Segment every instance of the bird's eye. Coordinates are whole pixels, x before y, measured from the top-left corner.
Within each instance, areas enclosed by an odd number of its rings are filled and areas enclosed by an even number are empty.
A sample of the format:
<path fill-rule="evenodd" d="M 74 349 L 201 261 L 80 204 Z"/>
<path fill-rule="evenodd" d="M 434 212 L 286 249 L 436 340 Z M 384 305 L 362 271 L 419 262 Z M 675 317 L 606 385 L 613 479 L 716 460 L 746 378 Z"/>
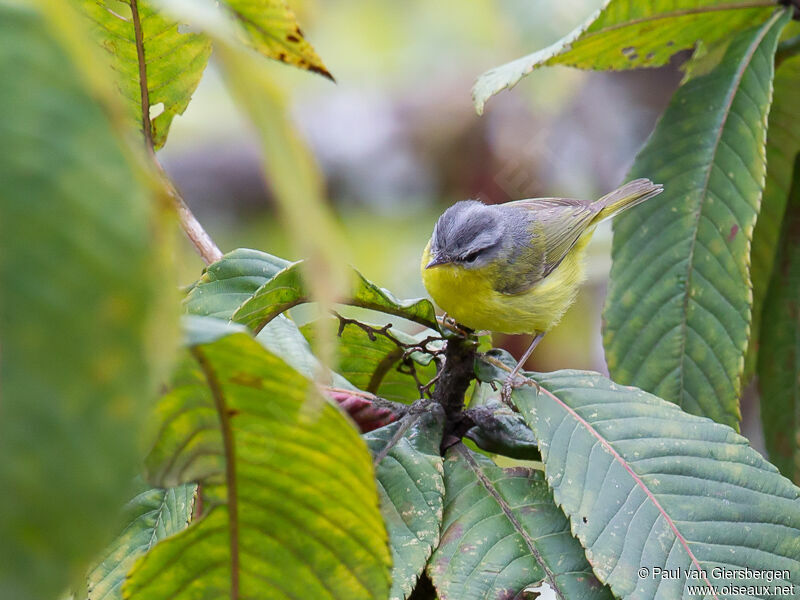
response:
<path fill-rule="evenodd" d="M 476 251 L 471 253 L 464 256 L 462 260 L 463 262 L 468 263 L 474 263 L 480 255 L 480 251 Z"/>

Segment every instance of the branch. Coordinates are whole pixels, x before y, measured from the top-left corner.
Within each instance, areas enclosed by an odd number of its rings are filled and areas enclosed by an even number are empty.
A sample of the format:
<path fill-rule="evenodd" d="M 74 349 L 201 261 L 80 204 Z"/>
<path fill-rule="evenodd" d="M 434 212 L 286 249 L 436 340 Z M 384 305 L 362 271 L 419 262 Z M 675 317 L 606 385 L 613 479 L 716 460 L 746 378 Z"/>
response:
<path fill-rule="evenodd" d="M 403 374 L 411 376 L 414 380 L 421 399 L 425 397 L 431 398 L 430 389 L 439 380 L 439 373 L 427 383 L 423 383 L 419 378 L 414 360 L 410 356 L 417 352 L 429 355 L 438 362 L 445 351 L 443 348 L 428 348 L 428 345 L 434 342 L 441 342 L 443 338 L 436 336 L 429 336 L 418 342 L 409 343 L 401 341 L 391 332 L 392 324 L 387 324 L 381 327 L 375 327 L 357 320 L 345 317 L 335 311 L 330 311 L 340 321 L 337 336 L 341 337 L 347 325 L 356 326 L 366 333 L 370 341 L 375 342 L 378 336 L 384 337 L 397 346 L 399 353 L 393 352 L 387 355 L 374 372 L 368 387 L 368 391 L 376 392 L 382 379 L 388 371 L 392 364 L 399 361 L 396 370 Z"/>
<path fill-rule="evenodd" d="M 376 341 L 378 335 L 384 337 L 404 351 L 401 358 L 406 359 L 412 354 L 416 352 L 427 354 L 433 357 L 437 357 L 445 353 L 443 348 L 428 348 L 428 345 L 434 342 L 440 342 L 444 339 L 439 336 L 429 336 L 419 342 L 407 343 L 400 340 L 390 331 L 393 325 L 389 323 L 381 327 L 375 327 L 357 320 L 345 317 L 335 311 L 331 311 L 334 316 L 339 320 L 339 328 L 337 334 L 340 338 L 344 330 L 347 325 L 353 325 L 363 330 L 371 341 Z"/>
<path fill-rule="evenodd" d="M 459 424 L 464 405 L 464 395 L 474 377 L 474 363 L 476 355 L 477 342 L 474 338 L 454 337 L 447 339 L 445 350 L 445 359 L 443 367 L 438 375 L 439 380 L 432 398 L 444 407 L 448 426 Z M 446 431 L 443 441 L 443 449 L 461 439 L 452 440 L 453 431 Z"/>

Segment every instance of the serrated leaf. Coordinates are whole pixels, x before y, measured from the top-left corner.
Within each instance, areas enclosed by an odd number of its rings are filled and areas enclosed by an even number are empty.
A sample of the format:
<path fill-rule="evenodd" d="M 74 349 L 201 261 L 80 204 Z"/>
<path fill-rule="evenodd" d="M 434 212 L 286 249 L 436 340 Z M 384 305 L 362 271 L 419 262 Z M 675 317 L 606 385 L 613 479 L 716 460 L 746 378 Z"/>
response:
<path fill-rule="evenodd" d="M 112 103 L 116 95 L 90 61 L 92 46 L 85 43 L 80 19 L 68 4 L 57 2 L 2 2 L 0 14 L 0 152 L 0 389 L 0 597 L 21 600 L 53 599 L 81 578 L 93 557 L 108 540 L 139 464 L 142 421 L 173 348 L 176 318 L 166 306 L 173 300 L 163 258 L 164 242 L 148 175 L 142 171 L 140 158 L 121 140 L 129 134 L 121 122 L 121 108 Z"/>
<path fill-rule="evenodd" d="M 312 46 L 305 38 L 297 23 L 296 17 L 285 0 L 223 0 L 223 4 L 232 12 L 246 33 L 246 42 L 254 49 L 263 55 L 300 68 L 318 73 L 332 80 L 333 78 Z"/>
<path fill-rule="evenodd" d="M 191 519 L 196 488 L 195 484 L 187 484 L 168 489 L 149 488 L 142 483 L 140 491 L 124 508 L 124 530 L 105 550 L 101 558 L 88 575 L 88 600 L 122 600 L 121 588 L 127 574 L 137 558 L 149 551 L 156 543 L 186 528 Z"/>
<path fill-rule="evenodd" d="M 755 571 L 789 569 L 790 575 L 780 583 L 800 585 L 800 492 L 730 427 L 683 412 L 676 406 L 638 389 L 620 386 L 596 373 L 576 371 L 560 371 L 532 376 L 541 387 L 527 386 L 515 390 L 511 397 L 539 441 L 548 482 L 556 502 L 570 518 L 572 530 L 586 550 L 586 555 L 599 579 L 609 584 L 615 595 L 626 600 L 671 600 L 690 597 L 686 585 L 763 585 L 764 579 L 741 571 L 745 567 Z M 654 567 L 674 569 L 675 577 L 654 576 Z M 714 574 L 713 568 L 736 570 L 742 577 Z M 705 596 L 721 600 L 731 595 L 720 591 Z M 762 592 L 750 593 L 748 597 L 775 597 Z M 695 581 L 688 573 L 706 572 Z M 649 569 L 643 578 L 638 573 L 642 567 Z"/>
<path fill-rule="evenodd" d="M 442 462 L 439 448 L 443 433 L 444 415 L 440 405 L 431 405 L 429 410 L 421 414 L 409 414 L 400 421 L 366 434 L 364 438 L 374 456 L 382 514 L 387 527 L 393 557 L 392 586 L 389 596 L 391 600 L 404 600 L 412 591 L 434 548 L 438 543 L 443 511 L 444 488 Z"/>
<path fill-rule="evenodd" d="M 212 508 L 185 531 L 157 545 L 137 563 L 123 589 L 126 598 L 152 600 L 194 598 L 197 593 L 216 598 L 339 598 L 346 600 L 382 598 L 388 593 L 390 557 L 380 512 L 369 452 L 353 427 L 335 406 L 324 401 L 310 410 L 305 398 L 314 391 L 309 382 L 245 333 L 235 333 L 192 348 L 180 366 L 170 391 L 160 400 L 158 414 L 161 429 L 147 462 L 150 480 L 160 485 L 173 485 L 192 480 L 201 480 L 204 505 Z"/>
<path fill-rule="evenodd" d="M 302 262 L 297 262 L 287 267 L 263 285 L 248 299 L 243 302 L 233 315 L 233 320 L 244 324 L 257 331 L 276 316 L 292 307 L 310 300 L 309 293 L 302 271 Z M 433 329 L 438 329 L 433 306 L 428 299 L 399 300 L 386 290 L 368 281 L 359 272 L 353 272 L 350 295 L 341 302 L 398 316 L 424 325 Z"/>
<path fill-rule="evenodd" d="M 326 320 L 331 331 L 337 334 L 337 357 L 332 369 L 344 377 L 357 388 L 377 395 L 388 400 L 407 403 L 420 399 L 419 389 L 410 369 L 413 369 L 422 385 L 428 383 L 436 374 L 436 365 L 431 359 L 431 355 L 418 352 L 413 352 L 403 360 L 405 349 L 385 336 L 373 334 L 374 339 L 363 329 L 352 323 L 343 327 L 339 336 L 339 321 L 335 319 Z M 390 328 L 389 333 L 399 342 L 405 344 L 416 344 L 420 340 L 395 328 Z M 320 324 L 312 322 L 302 327 L 301 332 L 313 347 Z M 370 326 L 377 330 L 382 326 Z M 433 331 L 425 330 L 432 335 Z"/>
<path fill-rule="evenodd" d="M 570 534 L 568 520 L 555 504 L 541 471 L 521 467 L 502 469 L 485 457 L 459 444 L 448 452 L 444 465 L 446 493 L 441 540 L 429 563 L 428 572 L 441 600 L 480 600 L 492 598 L 518 598 L 526 587 L 546 581 L 561 600 L 612 600 L 611 592 L 594 577 L 579 542 Z"/>
<path fill-rule="evenodd" d="M 795 483 L 800 483 L 800 159 L 795 159 L 793 181 L 787 208 L 783 220 L 782 232 L 774 268 L 764 303 L 765 318 L 761 329 L 760 348 L 758 359 L 758 379 L 761 392 L 761 416 L 767 449 L 771 460 L 786 477 L 793 479 Z"/>
<path fill-rule="evenodd" d="M 646 176 L 665 185 L 662 196 L 623 214 L 614 222 L 611 281 L 604 314 L 604 343 L 609 371 L 616 381 L 641 387 L 692 412 L 738 428 L 740 415 L 738 401 L 749 331 L 751 299 L 749 269 L 750 245 L 764 181 L 766 120 L 771 95 L 772 61 L 779 33 L 789 18 L 789 13 L 779 10 L 765 23 L 736 35 L 719 65 L 704 76 L 691 80 L 679 89 L 633 167 L 631 177 Z"/>
<path fill-rule="evenodd" d="M 513 87 L 523 77 L 539 67 L 560 64 L 584 69 L 613 70 L 660 66 L 666 64 L 671 56 L 681 50 L 692 47 L 699 40 L 709 44 L 733 34 L 753 24 L 766 20 L 775 7 L 775 3 L 770 0 L 755 2 L 748 0 L 721 2 L 717 0 L 665 0 L 646 2 L 631 0 L 608 0 L 587 22 L 554 44 L 539 51 L 488 71 L 479 77 L 473 89 L 473 100 L 478 114 L 482 113 L 487 99 L 504 89 Z"/>
<path fill-rule="evenodd" d="M 204 34 L 179 32 L 179 23 L 160 13 L 149 0 L 81 0 L 80 6 L 92 24 L 93 33 L 101 47 L 106 50 L 108 59 L 117 76 L 116 80 L 126 104 L 131 123 L 136 123 L 157 150 L 165 143 L 172 120 L 184 112 L 201 78 L 211 53 L 211 42 Z"/>
<path fill-rule="evenodd" d="M 750 344 L 748 351 L 748 370 L 751 374 L 755 368 L 764 301 L 769 283 L 779 239 L 782 220 L 792 179 L 793 162 L 800 149 L 800 122 L 797 108 L 800 104 L 800 55 L 783 61 L 775 72 L 773 101 L 770 109 L 766 151 L 767 161 L 766 180 L 760 210 L 754 231 L 751 253 L 753 296 L 752 322 Z"/>

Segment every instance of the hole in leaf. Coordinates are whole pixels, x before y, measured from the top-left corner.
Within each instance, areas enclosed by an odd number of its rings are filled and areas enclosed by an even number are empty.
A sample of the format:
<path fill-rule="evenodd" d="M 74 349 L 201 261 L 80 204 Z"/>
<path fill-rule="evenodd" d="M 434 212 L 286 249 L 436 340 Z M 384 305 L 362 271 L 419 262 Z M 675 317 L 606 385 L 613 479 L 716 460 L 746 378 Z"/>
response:
<path fill-rule="evenodd" d="M 164 112 L 165 108 L 163 101 L 158 103 L 150 106 L 149 117 L 151 121 L 155 119 Z"/>

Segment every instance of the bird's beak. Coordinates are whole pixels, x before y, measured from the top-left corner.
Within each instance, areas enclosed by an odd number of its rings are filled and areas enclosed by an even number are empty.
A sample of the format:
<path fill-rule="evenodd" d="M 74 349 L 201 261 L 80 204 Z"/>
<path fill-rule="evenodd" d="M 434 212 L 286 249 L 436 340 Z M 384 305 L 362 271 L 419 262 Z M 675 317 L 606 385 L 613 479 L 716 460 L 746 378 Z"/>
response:
<path fill-rule="evenodd" d="M 429 261 L 425 268 L 428 269 L 439 265 L 448 264 L 450 261 L 441 255 L 437 255 Z"/>

